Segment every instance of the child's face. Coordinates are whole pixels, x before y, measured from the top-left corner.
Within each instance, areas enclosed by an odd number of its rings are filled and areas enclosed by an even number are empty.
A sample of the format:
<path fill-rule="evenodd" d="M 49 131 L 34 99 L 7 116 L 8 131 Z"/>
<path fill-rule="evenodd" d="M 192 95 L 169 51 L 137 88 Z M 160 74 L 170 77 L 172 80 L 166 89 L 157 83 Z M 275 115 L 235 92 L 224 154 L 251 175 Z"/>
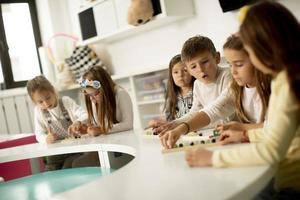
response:
<path fill-rule="evenodd" d="M 88 87 L 83 90 L 84 95 L 88 96 L 93 103 L 100 103 L 100 91 L 98 89 L 90 88 L 92 87 Z"/>
<path fill-rule="evenodd" d="M 231 49 L 225 49 L 224 52 L 225 57 L 231 68 L 231 73 L 234 79 L 240 87 L 241 86 L 246 86 L 253 87 L 255 86 L 254 75 L 254 68 L 250 61 L 249 57 L 244 51 L 240 51 Z"/>
<path fill-rule="evenodd" d="M 38 106 L 42 109 L 47 109 L 47 110 L 55 108 L 57 105 L 57 98 L 55 93 L 54 92 L 42 90 L 42 91 L 37 90 L 32 94 L 32 98 L 36 105 Z"/>
<path fill-rule="evenodd" d="M 250 59 L 254 66 L 255 67 L 260 71 L 265 74 L 272 74 L 275 72 L 269 68 L 260 61 L 255 54 L 253 50 L 250 46 L 246 45 L 244 45 L 245 48 L 249 55 Z"/>
<path fill-rule="evenodd" d="M 199 54 L 190 60 L 185 62 L 186 65 L 189 73 L 197 79 L 206 84 L 212 83 L 215 82 L 216 78 L 217 70 L 217 65 L 218 65 L 220 61 L 220 56 L 218 52 L 215 56 L 210 53 L 211 52 L 206 51 L 204 52 Z"/>
<path fill-rule="evenodd" d="M 182 87 L 189 87 L 192 79 L 192 77 L 188 72 L 185 65 L 181 62 L 179 62 L 173 66 L 172 71 L 172 75 L 175 85 L 176 85 L 181 88 Z"/>

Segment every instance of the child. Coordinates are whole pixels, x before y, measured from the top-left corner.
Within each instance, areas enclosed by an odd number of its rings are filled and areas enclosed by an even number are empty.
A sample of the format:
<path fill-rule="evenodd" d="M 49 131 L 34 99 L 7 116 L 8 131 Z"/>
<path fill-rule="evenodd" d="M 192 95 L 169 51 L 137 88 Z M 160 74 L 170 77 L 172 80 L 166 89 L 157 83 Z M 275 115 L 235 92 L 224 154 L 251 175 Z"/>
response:
<path fill-rule="evenodd" d="M 83 76 L 80 84 L 83 90 L 85 97 L 86 106 L 88 114 L 88 124 L 87 133 L 94 136 L 97 136 L 101 134 L 107 134 L 111 133 L 124 131 L 133 129 L 133 114 L 132 103 L 129 95 L 124 89 L 119 86 L 113 81 L 108 73 L 102 67 L 98 66 L 94 66 L 87 71 Z M 99 164 L 98 154 L 93 152 L 91 153 L 86 153 L 82 156 L 76 159 L 76 163 L 73 163 L 73 166 L 82 166 L 81 163 L 89 163 L 93 166 Z M 71 127 L 71 134 L 76 135 L 81 126 L 77 124 Z M 79 134 L 85 134 L 86 132 L 79 131 Z M 95 108 L 95 113 L 93 108 L 93 107 Z"/>
<path fill-rule="evenodd" d="M 192 91 L 195 78 L 188 73 L 184 64 L 181 60 L 181 55 L 179 54 L 172 58 L 169 64 L 168 78 L 167 89 L 165 97 L 165 103 L 164 107 L 166 118 L 158 120 L 152 120 L 148 123 L 150 127 L 156 127 L 163 123 L 179 118 L 188 113 L 192 106 L 193 98 L 193 93 Z"/>
<path fill-rule="evenodd" d="M 181 53 L 181 58 L 186 66 L 188 71 L 196 80 L 194 83 L 193 92 L 193 104 L 191 109 L 189 113 L 178 119 L 170 123 L 167 123 L 155 129 L 155 132 L 159 132 L 160 136 L 164 135 L 167 130 L 175 127 L 182 122 L 186 121 L 190 118 L 196 113 L 213 102 L 221 93 L 228 86 L 231 79 L 230 73 L 228 68 L 222 68 L 217 65 L 220 63 L 220 54 L 216 50 L 213 43 L 209 38 L 202 36 L 194 36 L 186 41 L 183 46 Z M 222 119 L 227 121 L 230 119 Z"/>
<path fill-rule="evenodd" d="M 262 72 L 273 76 L 271 87 L 271 95 L 269 105 L 267 122 L 262 129 L 255 129 L 236 134 L 232 134 L 222 133 L 221 138 L 223 144 L 249 141 L 254 144 L 229 149 L 225 149 L 212 152 L 199 148 L 195 150 L 186 152 L 186 160 L 190 166 L 209 166 L 222 167 L 279 164 L 275 179 L 274 191 L 269 191 L 274 196 L 271 198 L 282 198 L 284 194 L 287 199 L 293 197 L 299 200 L 300 192 L 300 116 L 300 93 L 299 89 L 300 81 L 300 60 L 298 55 L 300 48 L 300 28 L 298 20 L 283 6 L 279 3 L 266 1 L 252 6 L 248 11 L 240 28 L 240 34 L 246 49 L 254 66 Z"/>
<path fill-rule="evenodd" d="M 231 83 L 231 87 L 223 91 L 222 93 L 211 105 L 207 106 L 199 112 L 192 118 L 185 123 L 166 133 L 161 139 L 162 143 L 165 148 L 171 148 L 175 143 L 182 133 L 187 133 L 187 129 L 190 131 L 196 130 L 202 128 L 210 123 L 213 123 L 220 119 L 225 118 L 231 115 L 235 112 L 239 122 L 232 122 L 226 125 L 219 127 L 219 130 L 228 129 L 234 129 L 230 131 L 238 131 L 249 130 L 247 129 L 262 127 L 264 120 L 270 93 L 270 76 L 263 75 L 262 73 L 255 69 L 251 63 L 248 55 L 239 37 L 235 36 L 231 36 L 227 40 L 223 47 L 224 51 L 225 57 L 230 65 L 233 78 Z"/>
<path fill-rule="evenodd" d="M 37 141 L 41 143 L 45 143 L 50 144 L 65 138 L 68 134 L 67 130 L 70 125 L 74 122 L 74 123 L 83 121 L 83 122 L 87 120 L 87 113 L 70 98 L 65 96 L 60 99 L 56 91 L 50 82 L 43 76 L 38 76 L 28 81 L 27 86 L 27 90 L 29 95 L 36 106 L 34 112 L 34 116 L 35 132 Z M 52 170 L 71 167 L 71 161 L 79 154 L 72 154 L 70 155 L 63 155 L 51 156 L 47 157 L 46 170 Z"/>

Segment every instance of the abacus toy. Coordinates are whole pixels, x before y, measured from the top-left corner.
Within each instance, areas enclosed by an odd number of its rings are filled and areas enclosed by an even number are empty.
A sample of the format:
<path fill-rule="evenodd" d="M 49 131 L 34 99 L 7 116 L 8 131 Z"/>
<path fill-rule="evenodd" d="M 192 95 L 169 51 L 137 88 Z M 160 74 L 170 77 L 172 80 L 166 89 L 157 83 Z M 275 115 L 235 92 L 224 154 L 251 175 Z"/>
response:
<path fill-rule="evenodd" d="M 208 130 L 202 130 L 188 133 L 187 135 L 181 136 L 172 149 L 164 149 L 163 148 L 162 153 L 170 153 L 175 152 L 182 151 L 193 148 L 197 146 L 203 146 L 204 148 L 218 145 L 217 141 L 218 141 L 220 134 L 217 130 L 210 129 Z"/>

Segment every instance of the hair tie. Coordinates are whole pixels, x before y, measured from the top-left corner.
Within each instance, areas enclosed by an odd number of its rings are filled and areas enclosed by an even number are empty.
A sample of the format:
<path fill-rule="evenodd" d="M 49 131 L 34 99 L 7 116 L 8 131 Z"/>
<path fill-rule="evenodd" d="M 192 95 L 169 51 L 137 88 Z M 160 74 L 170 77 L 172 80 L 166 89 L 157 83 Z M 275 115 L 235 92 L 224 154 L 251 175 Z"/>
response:
<path fill-rule="evenodd" d="M 239 11 L 238 19 L 240 23 L 241 25 L 245 19 L 245 18 L 250 7 L 248 6 L 243 6 Z"/>

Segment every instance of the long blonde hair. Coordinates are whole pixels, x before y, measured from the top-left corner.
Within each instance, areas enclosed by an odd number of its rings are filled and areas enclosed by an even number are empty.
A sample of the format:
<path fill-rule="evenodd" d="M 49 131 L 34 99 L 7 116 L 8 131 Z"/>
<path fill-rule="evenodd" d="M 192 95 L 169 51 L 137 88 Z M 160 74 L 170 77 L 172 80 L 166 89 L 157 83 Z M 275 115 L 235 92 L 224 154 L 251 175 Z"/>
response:
<path fill-rule="evenodd" d="M 249 46 L 250 46 L 259 61 L 273 71 L 278 72 L 286 69 L 290 86 L 298 101 L 300 107 L 300 61 L 299 57 L 300 47 L 300 27 L 299 22 L 295 16 L 285 7 L 279 3 L 270 1 L 263 1 L 251 6 L 246 15 L 245 19 L 240 27 L 240 33 L 242 41 Z"/>
<path fill-rule="evenodd" d="M 254 72 L 254 76 L 256 88 L 262 103 L 262 110 L 260 118 L 260 122 L 264 121 L 267 110 L 271 90 L 270 88 L 271 76 L 267 75 L 265 75 L 253 66 Z M 231 85 L 231 90 L 232 90 L 235 101 L 236 114 L 240 121 L 244 123 L 250 123 L 250 119 L 247 116 L 243 107 L 243 95 L 244 87 L 239 86 L 236 81 L 232 80 Z M 248 55 L 248 54 L 244 48 L 243 44 L 240 38 L 237 36 L 231 35 L 233 36 L 228 37 L 226 42 L 223 46 L 223 49 L 230 49 L 239 51 L 243 51 L 244 53 Z"/>
<path fill-rule="evenodd" d="M 89 123 L 96 123 L 100 128 L 103 133 L 108 133 L 111 128 L 112 128 L 113 124 L 118 123 L 117 119 L 116 118 L 116 109 L 115 88 L 116 84 L 114 82 L 106 71 L 106 70 L 99 66 L 95 66 L 91 68 L 83 75 L 84 80 L 85 79 L 92 80 L 96 80 L 100 82 L 101 86 L 98 90 L 100 91 L 100 100 L 101 104 L 100 106 L 97 102 L 96 105 L 96 112 L 98 120 L 99 121 L 96 121 L 94 115 L 92 107 L 92 103 L 89 97 L 85 96 L 86 107 L 87 109 L 88 115 L 88 119 Z"/>

